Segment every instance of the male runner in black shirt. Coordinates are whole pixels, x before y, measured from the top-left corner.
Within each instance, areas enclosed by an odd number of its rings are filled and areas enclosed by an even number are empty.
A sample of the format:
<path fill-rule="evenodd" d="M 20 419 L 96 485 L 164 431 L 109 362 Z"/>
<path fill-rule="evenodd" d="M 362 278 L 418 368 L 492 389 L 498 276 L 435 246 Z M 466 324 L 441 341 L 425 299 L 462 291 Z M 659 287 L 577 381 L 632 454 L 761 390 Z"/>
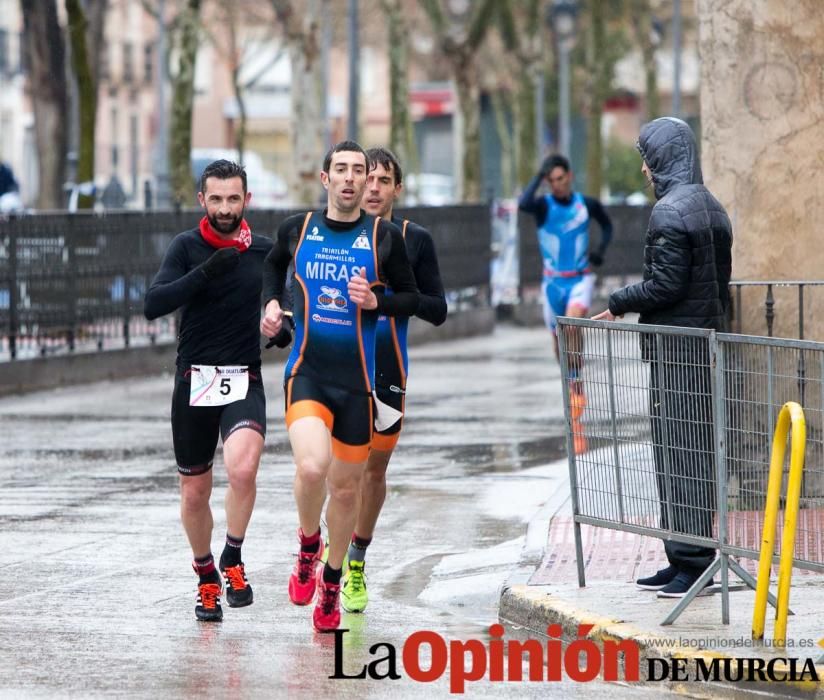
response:
<path fill-rule="evenodd" d="M 398 411 L 397 420 L 390 426 L 374 432 L 368 461 L 361 484 L 358 517 L 347 554 L 348 565 L 344 574 L 341 601 L 343 609 L 350 612 L 363 612 L 368 602 L 364 562 L 366 550 L 371 541 L 386 495 L 386 471 L 402 427 L 408 366 L 407 340 L 408 318 L 380 316 L 378 324 L 376 350 L 376 390 L 378 399 Z M 403 173 L 396 156 L 387 149 L 378 147 L 367 150 L 371 168 L 361 205 L 367 213 L 390 220 L 401 229 L 419 292 L 416 316 L 436 326 L 441 325 L 446 320 L 447 306 L 432 236 L 426 229 L 410 221 L 393 215 L 393 207 L 402 190 Z"/>
<path fill-rule="evenodd" d="M 295 261 L 292 288 L 296 340 L 285 370 L 286 420 L 296 468 L 294 490 L 298 509 L 300 552 L 287 588 L 293 604 L 308 605 L 318 593 L 312 621 L 317 631 L 332 631 L 340 625 L 339 595 L 342 564 L 355 524 L 360 481 L 369 453 L 373 424 L 373 406 L 375 335 L 378 314 L 412 316 L 418 305 L 417 291 L 400 230 L 390 223 L 361 211 L 361 202 L 368 171 L 368 159 L 360 144 L 347 140 L 331 148 L 325 159 L 320 179 L 327 190 L 327 208 L 291 217 L 280 226 L 272 252 L 267 256 L 264 272 L 265 315 L 261 323 L 261 333 L 272 338 L 282 330 L 282 303 L 290 261 Z M 328 562 L 320 567 L 324 546 L 320 530 L 320 517 L 328 486 L 330 499 L 326 514 L 329 544 Z M 384 294 L 387 283 L 394 293 Z"/>
<path fill-rule="evenodd" d="M 222 620 L 221 581 L 210 549 L 213 520 L 209 502 L 212 489 L 212 465 L 219 435 L 223 440 L 223 455 L 229 481 L 225 501 L 227 528 L 226 541 L 219 565 L 227 586 L 227 602 L 231 608 L 252 604 L 253 596 L 241 557 L 241 548 L 256 497 L 256 476 L 265 436 L 265 399 L 260 369 L 260 340 L 258 331 L 263 260 L 273 246 L 269 239 L 252 234 L 242 215 L 251 197 L 243 167 L 223 159 L 210 164 L 202 174 L 198 198 L 206 213 L 198 228 L 179 234 L 170 244 L 145 299 L 145 316 L 151 320 L 181 308 L 176 377 L 171 410 L 174 449 L 180 477 L 181 518 L 194 555 L 193 566 L 199 577 L 196 617 L 201 620 Z"/>

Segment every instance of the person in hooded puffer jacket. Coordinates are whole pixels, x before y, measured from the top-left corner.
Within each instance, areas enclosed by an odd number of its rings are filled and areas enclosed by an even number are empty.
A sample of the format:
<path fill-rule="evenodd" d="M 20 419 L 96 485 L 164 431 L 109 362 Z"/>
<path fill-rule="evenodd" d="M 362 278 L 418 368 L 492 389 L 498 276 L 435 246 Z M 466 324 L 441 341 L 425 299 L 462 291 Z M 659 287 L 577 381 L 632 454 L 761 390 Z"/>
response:
<path fill-rule="evenodd" d="M 653 188 L 656 199 L 646 233 L 643 280 L 611 293 L 607 310 L 593 317 L 597 320 L 613 320 L 629 312 L 640 313 L 639 323 L 726 331 L 731 270 L 732 229 L 726 210 L 703 184 L 697 145 L 690 127 L 681 119 L 662 117 L 642 126 L 637 147 L 643 160 L 642 171 Z M 673 532 L 711 538 L 715 505 L 715 455 L 713 433 L 710 366 L 706 339 L 684 335 L 660 336 L 641 334 L 642 358 L 650 364 L 650 411 L 654 458 L 661 512 L 661 527 Z M 658 597 L 682 598 L 716 557 L 714 548 L 666 540 L 664 544 L 669 566 L 636 582 L 641 589 L 658 591 Z M 713 582 L 710 578 L 700 593 L 710 593 Z"/>

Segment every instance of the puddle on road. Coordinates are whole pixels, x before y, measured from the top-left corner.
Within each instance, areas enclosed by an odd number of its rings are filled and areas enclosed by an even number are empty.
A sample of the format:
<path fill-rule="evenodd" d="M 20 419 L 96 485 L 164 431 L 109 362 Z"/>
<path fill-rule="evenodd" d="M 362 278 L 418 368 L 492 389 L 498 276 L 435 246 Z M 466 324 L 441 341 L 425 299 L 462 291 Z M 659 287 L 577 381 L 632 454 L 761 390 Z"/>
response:
<path fill-rule="evenodd" d="M 545 436 L 508 443 L 478 444 L 457 444 L 430 446 L 422 446 L 406 443 L 403 448 L 403 459 L 413 463 L 428 463 L 441 470 L 444 463 L 451 465 L 449 470 L 458 465 L 466 476 L 481 476 L 491 474 L 512 473 L 536 466 L 557 461 L 567 456 L 565 434 Z M 433 455 L 439 455 L 438 459 L 432 459 Z"/>
<path fill-rule="evenodd" d="M 566 457 L 566 437 L 563 435 L 549 436 L 507 444 L 508 443 L 485 445 L 467 445 L 456 447 L 452 452 L 453 459 L 466 463 L 468 475 L 478 475 L 494 473 L 508 473 L 558 460 Z"/>

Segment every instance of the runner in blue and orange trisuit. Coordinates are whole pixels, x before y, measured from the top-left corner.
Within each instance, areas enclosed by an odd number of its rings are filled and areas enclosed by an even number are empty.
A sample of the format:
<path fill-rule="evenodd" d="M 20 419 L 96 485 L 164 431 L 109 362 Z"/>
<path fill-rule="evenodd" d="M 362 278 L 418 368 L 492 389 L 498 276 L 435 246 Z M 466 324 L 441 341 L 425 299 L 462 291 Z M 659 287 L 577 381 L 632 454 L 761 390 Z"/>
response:
<path fill-rule="evenodd" d="M 296 467 L 294 490 L 298 510 L 300 551 L 287 588 L 292 603 L 305 606 L 316 599 L 312 623 L 317 631 L 332 631 L 340 625 L 339 596 L 343 562 L 355 525 L 361 478 L 369 455 L 374 417 L 375 332 L 379 315 L 410 316 L 417 310 L 418 296 L 401 231 L 389 221 L 360 210 L 370 162 L 362 146 L 352 141 L 343 141 L 327 152 L 320 178 L 327 191 L 327 206 L 325 210 L 291 216 L 279 227 L 272 251 L 265 261 L 263 288 L 265 311 L 260 331 L 271 338 L 281 332 L 283 315 L 281 304 L 286 291 L 288 266 L 295 261 L 291 288 L 296 338 L 285 369 L 286 421 Z M 319 522 L 328 486 L 330 500 L 326 512 L 329 544 L 328 561 L 320 567 L 324 546 Z M 387 285 L 393 290 L 391 295 L 384 292 Z"/>
<path fill-rule="evenodd" d="M 383 315 L 378 319 L 376 354 L 376 390 L 378 399 L 397 411 L 395 422 L 374 432 L 368 461 L 361 485 L 358 517 L 347 554 L 341 597 L 343 609 L 352 612 L 363 612 L 368 602 L 364 562 L 367 547 L 371 543 L 375 527 L 386 496 L 386 474 L 388 465 L 402 428 L 408 366 L 407 341 L 408 317 L 400 316 L 393 318 Z M 379 147 L 368 150 L 370 169 L 361 207 L 369 214 L 391 220 L 402 232 L 419 292 L 416 316 L 436 326 L 441 325 L 446 320 L 447 306 L 433 240 L 429 232 L 417 224 L 393 215 L 393 207 L 402 190 L 403 173 L 397 158 L 389 149 Z"/>
<path fill-rule="evenodd" d="M 553 334 L 554 351 L 557 359 L 558 353 L 557 316 L 586 317 L 590 308 L 595 278 L 591 268 L 601 266 L 612 235 L 612 223 L 599 200 L 572 191 L 573 174 L 568 160 L 560 155 L 551 155 L 544 160 L 540 170 L 525 189 L 519 201 L 521 211 L 534 214 L 543 266 L 542 299 L 545 323 Z M 569 360 L 566 368 L 570 392 L 570 404 L 573 420 L 578 420 L 582 415 L 586 402 L 580 377 L 583 340 L 577 329 L 571 329 L 565 337 Z M 601 243 L 594 251 L 590 251 L 589 226 L 591 219 L 595 219 L 601 227 Z M 587 449 L 582 431 L 575 430 L 575 452 L 579 453 Z M 550 194 L 535 196 L 544 179 L 548 182 Z"/>

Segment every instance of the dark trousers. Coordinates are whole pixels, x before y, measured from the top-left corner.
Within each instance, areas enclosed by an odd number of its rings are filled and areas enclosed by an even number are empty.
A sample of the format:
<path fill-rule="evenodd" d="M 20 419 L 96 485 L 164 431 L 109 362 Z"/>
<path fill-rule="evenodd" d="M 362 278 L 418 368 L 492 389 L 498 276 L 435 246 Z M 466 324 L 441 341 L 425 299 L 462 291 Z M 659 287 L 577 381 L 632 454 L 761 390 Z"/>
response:
<path fill-rule="evenodd" d="M 716 507 L 715 474 L 715 458 L 710 371 L 705 359 L 688 354 L 662 361 L 653 357 L 650 366 L 650 412 L 657 485 L 661 508 L 661 527 L 674 532 L 712 538 L 713 515 Z M 668 560 L 676 569 L 695 575 L 707 568 L 715 558 L 715 549 L 665 539 L 664 544 Z"/>

